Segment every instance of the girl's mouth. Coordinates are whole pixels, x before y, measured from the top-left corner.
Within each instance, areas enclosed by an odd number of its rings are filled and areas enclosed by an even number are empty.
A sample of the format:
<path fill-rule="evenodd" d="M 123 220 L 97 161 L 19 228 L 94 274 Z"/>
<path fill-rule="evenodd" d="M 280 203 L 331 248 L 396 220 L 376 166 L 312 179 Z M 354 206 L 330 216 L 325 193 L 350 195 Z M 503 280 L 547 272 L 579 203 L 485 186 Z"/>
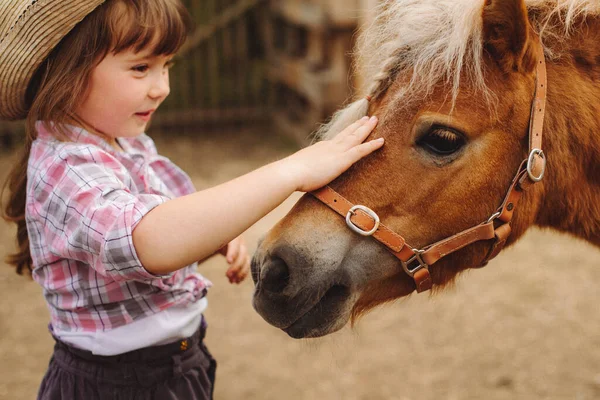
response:
<path fill-rule="evenodd" d="M 149 121 L 152 115 L 154 110 L 148 110 L 150 111 L 134 113 L 136 116 L 145 121 Z"/>

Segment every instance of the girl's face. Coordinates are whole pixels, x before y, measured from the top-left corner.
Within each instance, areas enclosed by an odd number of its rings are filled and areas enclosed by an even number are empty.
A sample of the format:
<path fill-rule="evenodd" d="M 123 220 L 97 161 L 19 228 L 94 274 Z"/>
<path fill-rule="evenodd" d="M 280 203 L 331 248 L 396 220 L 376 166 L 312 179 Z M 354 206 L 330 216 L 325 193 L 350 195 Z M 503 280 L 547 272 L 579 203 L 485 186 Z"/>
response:
<path fill-rule="evenodd" d="M 117 54 L 109 53 L 92 71 L 88 92 L 77 110 L 77 116 L 96 133 L 100 134 L 114 145 L 116 137 L 134 137 L 143 133 L 154 112 L 170 92 L 169 81 L 169 69 L 173 55 L 166 55 L 154 56 L 148 51 L 143 51 L 136 53 L 132 50 L 126 50 Z"/>

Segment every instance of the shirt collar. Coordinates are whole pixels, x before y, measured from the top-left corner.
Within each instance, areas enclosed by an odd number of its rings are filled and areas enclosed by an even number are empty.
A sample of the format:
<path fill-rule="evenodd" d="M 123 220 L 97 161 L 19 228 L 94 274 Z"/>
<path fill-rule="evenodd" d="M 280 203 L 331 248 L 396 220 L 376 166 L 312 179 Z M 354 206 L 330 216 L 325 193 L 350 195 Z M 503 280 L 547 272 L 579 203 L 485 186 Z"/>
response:
<path fill-rule="evenodd" d="M 88 131 L 83 128 L 67 124 L 63 124 L 64 128 L 64 133 L 67 135 L 68 139 L 76 143 L 94 145 L 103 149 L 111 154 L 115 155 L 123 152 L 116 149 L 112 146 L 103 138 Z M 56 124 L 52 122 L 37 121 L 36 126 L 38 138 L 45 140 L 49 140 L 56 139 L 54 134 L 47 128 L 51 128 Z M 117 138 L 118 143 L 122 147 L 124 152 L 131 154 L 139 153 L 128 141 Z"/>

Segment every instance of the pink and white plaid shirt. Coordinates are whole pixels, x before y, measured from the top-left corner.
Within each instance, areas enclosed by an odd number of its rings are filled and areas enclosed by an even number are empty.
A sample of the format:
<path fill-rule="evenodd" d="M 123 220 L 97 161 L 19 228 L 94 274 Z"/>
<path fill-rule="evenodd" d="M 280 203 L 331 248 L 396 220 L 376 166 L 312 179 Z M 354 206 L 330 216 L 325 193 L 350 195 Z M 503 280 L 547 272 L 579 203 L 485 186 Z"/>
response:
<path fill-rule="evenodd" d="M 155 207 L 173 198 L 191 193 L 195 190 L 189 177 L 168 159 L 157 154 L 153 141 L 144 134 L 135 138 L 118 139 L 123 151 L 117 151 L 102 139 L 80 128 L 69 127 L 70 142 L 61 142 L 55 139 L 42 123 L 37 122 L 38 138 L 32 145 L 28 168 L 26 219 L 34 268 L 33 277 L 42 286 L 51 314 L 51 324 L 62 331 L 96 332 L 110 330 L 145 316 L 149 316 L 172 306 L 196 301 L 203 297 L 211 283 L 196 272 L 197 263 L 166 276 L 155 276 L 143 268 L 133 246 L 132 232 L 142 217 Z"/>

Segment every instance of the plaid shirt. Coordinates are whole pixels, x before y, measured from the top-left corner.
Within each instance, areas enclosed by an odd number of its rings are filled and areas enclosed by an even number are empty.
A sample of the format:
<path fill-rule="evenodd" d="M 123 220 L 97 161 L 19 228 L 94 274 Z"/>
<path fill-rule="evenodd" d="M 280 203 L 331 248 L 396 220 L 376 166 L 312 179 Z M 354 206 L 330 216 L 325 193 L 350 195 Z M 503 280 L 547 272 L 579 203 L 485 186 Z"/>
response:
<path fill-rule="evenodd" d="M 191 193 L 195 190 L 189 177 L 165 157 L 159 156 L 152 140 L 144 134 L 134 138 L 120 138 L 119 142 L 124 151 L 117 151 L 102 139 L 80 128 L 68 127 L 71 142 L 61 142 L 55 139 L 42 123 L 37 123 L 38 139 L 34 141 L 29 158 L 26 209 L 26 219 L 34 268 L 33 277 L 44 288 L 44 295 L 50 309 L 52 325 L 62 331 L 96 332 L 110 330 L 145 316 L 151 315 L 172 306 L 193 302 L 205 296 L 210 282 L 196 272 L 197 263 L 165 276 L 153 275 L 142 267 L 132 242 L 132 232 L 142 217 L 155 207 L 175 197 Z"/>

